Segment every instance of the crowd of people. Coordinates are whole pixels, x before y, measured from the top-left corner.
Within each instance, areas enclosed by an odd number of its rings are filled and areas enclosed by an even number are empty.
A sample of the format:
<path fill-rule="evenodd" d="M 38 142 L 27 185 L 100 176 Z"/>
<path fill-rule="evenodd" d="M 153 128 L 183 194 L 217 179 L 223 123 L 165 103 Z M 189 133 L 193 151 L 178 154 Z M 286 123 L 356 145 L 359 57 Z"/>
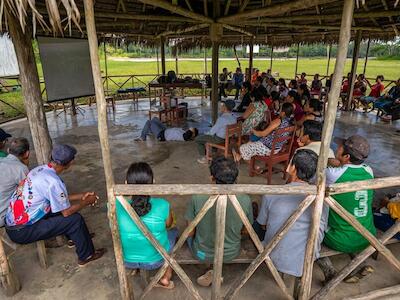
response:
<path fill-rule="evenodd" d="M 233 151 L 233 159 L 215 156 L 208 167 L 212 184 L 237 184 L 239 172 L 238 164 L 241 160 L 248 161 L 255 155 L 268 156 L 274 140 L 285 135 L 280 129 L 294 127 L 296 142 L 292 157 L 286 171 L 289 176 L 288 185 L 315 185 L 318 157 L 320 150 L 324 117 L 320 95 L 324 90 L 320 77 L 316 73 L 309 89 L 305 73 L 288 83 L 283 79 L 276 80 L 269 71 L 260 74 L 257 69 L 249 81 L 245 81 L 239 67 L 233 75 L 235 99 L 221 99 L 220 115 L 215 124 L 206 132 L 200 134 L 197 128 L 168 128 L 157 118 L 147 121 L 138 140 L 145 140 L 150 134 L 160 141 L 194 141 L 197 145 L 200 163 L 207 163 L 205 144 L 210 143 L 224 143 L 227 126 L 242 122 L 242 135 L 246 142 Z M 25 138 L 14 138 L 0 128 L 0 226 L 4 225 L 11 240 L 21 244 L 50 239 L 60 235 L 67 236 L 69 246 L 75 247 L 79 266 L 83 266 L 102 257 L 106 249 L 95 249 L 92 241 L 93 237 L 79 211 L 96 203 L 98 197 L 94 191 L 88 191 L 78 194 L 69 194 L 67 188 L 60 175 L 72 167 L 77 150 L 69 145 L 54 145 L 48 163 L 29 170 L 30 144 Z M 259 205 L 248 195 L 236 195 L 246 216 L 264 245 L 268 243 L 305 198 L 305 195 L 264 195 Z M 366 239 L 336 213 L 325 206 L 322 215 L 315 258 L 325 276 L 326 283 L 338 273 L 329 258 L 319 258 L 321 245 L 346 253 L 352 257 L 370 245 Z M 354 135 L 345 139 L 335 139 L 338 148 L 335 154 L 331 148 L 328 157 L 327 184 L 359 181 L 374 178 L 373 171 L 366 163 L 370 150 L 368 141 L 362 136 Z M 131 269 L 155 270 L 164 265 L 164 259 L 139 229 L 121 204 L 117 201 L 116 209 L 125 266 Z M 176 224 L 176 218 L 167 199 L 152 196 L 136 195 L 126 199 L 160 244 L 167 252 L 172 250 L 179 234 Z M 372 234 L 376 234 L 376 228 L 387 230 L 400 216 L 400 204 L 385 198 L 380 208 L 374 212 L 372 205 L 374 194 L 372 190 L 364 190 L 331 196 L 352 215 Z M 302 276 L 305 251 L 312 218 L 312 209 L 308 208 L 273 250 L 270 256 L 278 271 L 298 277 Z M 190 234 L 187 243 L 193 257 L 207 265 L 207 271 L 196 280 L 200 286 L 212 285 L 215 235 L 215 207 L 212 207 Z M 248 235 L 241 220 L 232 204 L 228 202 L 225 227 L 224 262 L 230 262 L 240 254 L 242 236 Z M 147 162 L 138 162 L 130 165 L 126 174 L 126 184 L 154 184 L 154 174 Z M 192 195 L 183 217 L 188 223 L 194 220 L 208 199 L 206 195 Z M 400 79 L 387 95 L 374 99 L 375 105 L 382 103 L 382 109 L 399 105 Z M 353 284 L 374 271 L 370 265 L 362 265 L 344 280 Z M 156 286 L 162 288 L 173 289 L 172 270 L 170 266 Z M 221 78 L 220 95 L 225 98 L 225 81 L 231 74 L 225 68 Z M 367 104 L 375 95 L 359 98 Z M 274 144 L 278 151 L 286 145 L 278 142 Z M 371 86 L 371 90 L 384 90 L 379 86 Z M 378 76 L 376 85 L 381 84 L 382 77 Z"/>

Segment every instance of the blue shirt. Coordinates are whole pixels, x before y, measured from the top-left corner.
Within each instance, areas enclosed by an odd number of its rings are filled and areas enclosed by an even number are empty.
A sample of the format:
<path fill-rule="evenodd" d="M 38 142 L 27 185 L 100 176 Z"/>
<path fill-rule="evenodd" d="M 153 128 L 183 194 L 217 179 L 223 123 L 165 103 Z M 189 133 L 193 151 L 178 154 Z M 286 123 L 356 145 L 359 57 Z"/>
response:
<path fill-rule="evenodd" d="M 244 74 L 242 73 L 236 74 L 238 73 L 234 73 L 233 76 L 233 80 L 235 85 L 237 85 L 241 86 L 243 84 L 244 78 Z"/>
<path fill-rule="evenodd" d="M 237 123 L 237 118 L 230 112 L 226 112 L 221 115 L 217 120 L 215 124 L 210 130 L 208 134 L 211 135 L 215 135 L 219 137 L 220 138 L 225 139 L 226 131 L 226 129 L 228 125 L 232 125 Z"/>
<path fill-rule="evenodd" d="M 183 135 L 185 132 L 186 131 L 181 128 L 167 128 L 164 132 L 164 136 L 166 141 L 184 141 Z"/>
<path fill-rule="evenodd" d="M 26 225 L 32 225 L 41 219 L 47 214 L 51 212 L 54 213 L 60 212 L 70 207 L 70 204 L 65 184 L 50 165 L 43 165 L 35 168 L 29 172 L 27 176 L 18 186 L 15 192 L 12 194 L 6 216 L 6 222 L 7 226 Z"/>

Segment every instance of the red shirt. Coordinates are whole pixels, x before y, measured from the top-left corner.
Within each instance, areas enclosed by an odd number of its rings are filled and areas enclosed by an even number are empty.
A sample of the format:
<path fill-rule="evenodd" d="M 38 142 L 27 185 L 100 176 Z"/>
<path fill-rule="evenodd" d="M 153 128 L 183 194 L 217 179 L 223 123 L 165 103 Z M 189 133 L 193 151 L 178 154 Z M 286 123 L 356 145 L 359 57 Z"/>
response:
<path fill-rule="evenodd" d="M 379 83 L 374 84 L 371 88 L 371 91 L 369 95 L 369 96 L 377 98 L 381 96 L 381 94 L 384 89 L 384 88 L 383 84 Z"/>

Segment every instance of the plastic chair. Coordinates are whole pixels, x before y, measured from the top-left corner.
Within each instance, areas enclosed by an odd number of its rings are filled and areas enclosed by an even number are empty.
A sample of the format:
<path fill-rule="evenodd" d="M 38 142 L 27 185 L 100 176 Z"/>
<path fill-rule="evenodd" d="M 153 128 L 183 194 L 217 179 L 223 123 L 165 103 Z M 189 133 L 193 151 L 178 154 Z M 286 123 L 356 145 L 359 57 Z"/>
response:
<path fill-rule="evenodd" d="M 212 149 L 222 150 L 224 153 L 225 158 L 228 158 L 232 153 L 231 149 L 235 146 L 239 149 L 241 142 L 242 138 L 241 134 L 242 130 L 242 124 L 240 121 L 239 123 L 227 126 L 226 131 L 225 139 L 225 143 L 223 144 L 206 143 L 206 156 L 208 161 L 212 161 Z"/>

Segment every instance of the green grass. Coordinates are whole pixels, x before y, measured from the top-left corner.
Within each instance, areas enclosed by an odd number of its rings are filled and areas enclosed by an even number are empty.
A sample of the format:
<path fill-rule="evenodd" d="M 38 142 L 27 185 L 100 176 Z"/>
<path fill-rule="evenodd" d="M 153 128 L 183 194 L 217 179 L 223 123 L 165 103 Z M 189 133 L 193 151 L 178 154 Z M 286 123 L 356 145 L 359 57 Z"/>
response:
<path fill-rule="evenodd" d="M 124 87 L 141 86 L 153 79 L 157 72 L 157 66 L 156 62 L 147 62 L 115 61 L 108 58 L 108 75 L 136 75 L 153 74 L 153 76 L 138 76 L 128 81 Z M 400 60 L 379 60 L 369 59 L 366 73 L 367 77 L 375 77 L 380 74 L 384 75 L 386 79 L 397 80 L 400 76 Z M 327 58 L 303 59 L 299 59 L 298 68 L 299 73 L 304 72 L 311 74 L 319 73 L 321 75 L 325 75 L 327 70 Z M 279 77 L 290 79 L 294 77 L 295 65 L 295 60 L 277 59 L 273 61 L 273 72 L 279 72 Z M 179 61 L 178 66 L 179 73 L 204 73 L 204 61 Z M 0 94 L 1 99 L 23 110 L 22 98 L 21 91 Z M 17 116 L 18 112 L 0 103 L 0 111 L 4 112 L 4 117 L 9 118 Z M 220 69 L 227 67 L 230 71 L 234 71 L 237 66 L 236 60 L 224 61 L 220 61 Z M 259 60 L 255 59 L 253 65 L 263 71 L 269 68 L 270 60 Z M 175 61 L 166 61 L 166 70 L 175 70 Z M 362 73 L 364 65 L 364 59 L 359 59 L 357 72 Z M 351 59 L 347 59 L 344 75 L 351 70 Z M 117 90 L 117 85 L 109 80 L 109 89 L 113 91 Z M 248 59 L 242 59 L 241 64 L 243 71 L 248 65 Z M 112 78 L 116 83 L 121 84 L 128 78 Z M 333 73 L 335 61 L 333 58 L 330 64 L 329 74 Z M 101 68 L 105 76 L 105 69 L 104 58 L 101 56 Z M 208 58 L 207 71 L 211 73 L 211 59 Z M 39 76 L 43 78 L 41 65 L 39 62 L 38 66 Z"/>

